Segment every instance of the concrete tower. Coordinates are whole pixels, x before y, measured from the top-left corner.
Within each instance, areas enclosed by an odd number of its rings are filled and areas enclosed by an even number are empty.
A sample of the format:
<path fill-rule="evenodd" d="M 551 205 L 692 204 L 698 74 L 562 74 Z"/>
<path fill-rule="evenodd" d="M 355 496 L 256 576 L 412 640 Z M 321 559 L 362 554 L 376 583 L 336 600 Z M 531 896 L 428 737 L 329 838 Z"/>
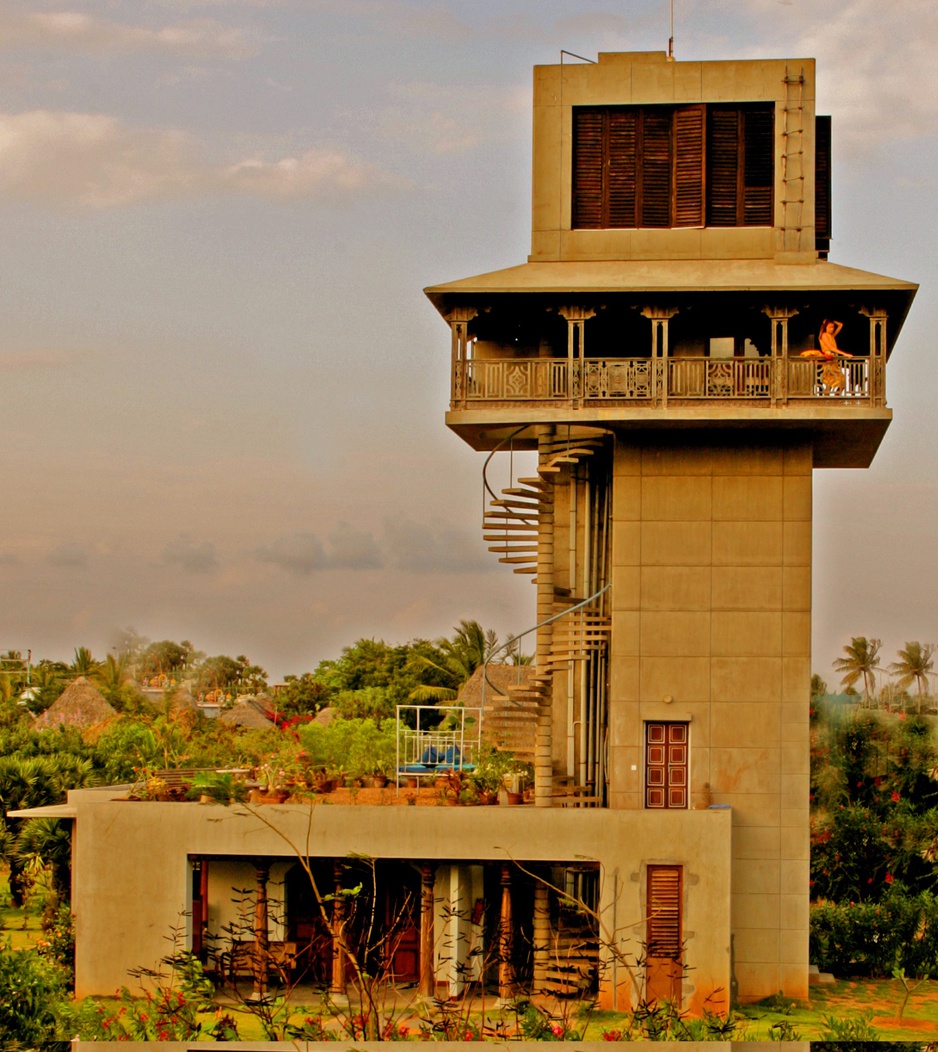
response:
<path fill-rule="evenodd" d="M 432 287 L 426 292 L 452 330 L 452 389 L 447 424 L 477 450 L 538 450 L 538 471 L 497 494 L 491 487 L 483 530 L 494 552 L 517 572 L 532 574 L 536 589 L 536 669 L 529 683 L 487 702 L 487 728 L 535 762 L 537 805 L 608 809 L 609 853 L 625 863 L 606 875 L 605 901 L 645 944 L 647 992 L 701 1005 L 727 975 L 741 1000 L 807 995 L 812 474 L 816 468 L 868 466 L 889 424 L 884 368 L 917 286 L 827 262 L 830 234 L 830 120 L 816 115 L 814 60 L 675 62 L 655 54 L 601 54 L 597 63 L 535 68 L 532 248 L 528 263 Z M 850 357 L 820 357 L 831 337 Z M 626 983 L 606 983 L 621 1001 Z"/>

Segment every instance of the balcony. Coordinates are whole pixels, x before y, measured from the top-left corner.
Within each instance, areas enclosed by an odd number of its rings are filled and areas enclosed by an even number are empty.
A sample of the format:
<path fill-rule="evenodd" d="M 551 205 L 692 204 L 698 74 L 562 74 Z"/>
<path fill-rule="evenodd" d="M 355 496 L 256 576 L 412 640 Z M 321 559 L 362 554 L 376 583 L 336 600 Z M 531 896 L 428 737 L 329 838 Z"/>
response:
<path fill-rule="evenodd" d="M 518 407 L 636 409 L 698 408 L 709 403 L 713 408 L 734 406 L 773 409 L 790 406 L 881 408 L 885 407 L 885 379 L 882 358 L 844 358 L 832 363 L 810 358 L 715 358 L 693 357 L 655 358 L 527 358 L 472 358 L 454 361 L 451 398 L 452 410 Z"/>

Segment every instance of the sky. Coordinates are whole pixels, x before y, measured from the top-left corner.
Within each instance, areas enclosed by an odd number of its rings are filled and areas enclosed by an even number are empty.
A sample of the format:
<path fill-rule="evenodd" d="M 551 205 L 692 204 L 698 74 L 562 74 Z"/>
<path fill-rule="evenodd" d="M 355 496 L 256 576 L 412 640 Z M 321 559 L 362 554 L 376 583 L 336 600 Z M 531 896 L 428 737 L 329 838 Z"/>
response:
<path fill-rule="evenodd" d="M 425 286 L 524 262 L 530 238 L 531 67 L 559 61 L 561 48 L 592 58 L 600 51 L 667 50 L 667 0 L 86 0 L 3 0 L 0 26 L 0 646 L 66 660 L 82 644 L 101 657 L 125 627 L 154 639 L 188 639 L 208 653 L 246 654 L 275 677 L 303 672 L 363 635 L 393 642 L 449 634 L 461 618 L 474 618 L 504 636 L 533 624 L 533 588 L 485 551 L 480 528 L 482 458 L 445 429 L 450 335 L 421 291 Z M 906 640 L 938 641 L 938 445 L 932 400 L 938 393 L 938 360 L 929 343 L 938 327 L 938 254 L 932 249 L 938 209 L 938 9 L 928 0 L 674 0 L 676 57 L 683 60 L 807 56 L 818 60 L 818 112 L 832 113 L 834 133 L 833 261 L 922 284 L 888 368 L 887 396 L 896 416 L 871 470 L 815 473 L 814 669 L 833 683 L 831 661 L 853 634 L 882 638 L 887 661 Z"/>

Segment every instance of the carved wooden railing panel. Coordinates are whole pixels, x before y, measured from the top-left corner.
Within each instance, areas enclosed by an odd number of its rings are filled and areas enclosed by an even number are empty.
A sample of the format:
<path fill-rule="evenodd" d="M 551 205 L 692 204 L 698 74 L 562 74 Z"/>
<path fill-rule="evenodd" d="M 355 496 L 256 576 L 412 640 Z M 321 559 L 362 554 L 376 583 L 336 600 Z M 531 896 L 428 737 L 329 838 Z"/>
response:
<path fill-rule="evenodd" d="M 491 401 L 555 400 L 568 398 L 568 361 L 564 359 L 471 359 L 464 363 L 466 372 L 465 397 L 470 401 Z"/>

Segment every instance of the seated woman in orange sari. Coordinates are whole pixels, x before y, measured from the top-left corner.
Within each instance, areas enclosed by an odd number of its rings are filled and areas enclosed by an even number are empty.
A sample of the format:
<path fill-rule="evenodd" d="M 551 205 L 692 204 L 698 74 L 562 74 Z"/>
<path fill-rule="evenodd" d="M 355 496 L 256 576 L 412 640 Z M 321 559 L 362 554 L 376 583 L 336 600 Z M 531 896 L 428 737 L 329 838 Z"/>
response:
<path fill-rule="evenodd" d="M 831 395 L 845 390 L 846 380 L 843 367 L 836 363 L 836 357 L 845 357 L 850 358 L 854 356 L 838 348 L 836 338 L 843 326 L 841 322 L 828 319 L 823 319 L 819 336 L 820 351 L 810 351 L 802 352 L 802 357 L 817 357 L 825 360 L 819 371 L 819 381 Z"/>

